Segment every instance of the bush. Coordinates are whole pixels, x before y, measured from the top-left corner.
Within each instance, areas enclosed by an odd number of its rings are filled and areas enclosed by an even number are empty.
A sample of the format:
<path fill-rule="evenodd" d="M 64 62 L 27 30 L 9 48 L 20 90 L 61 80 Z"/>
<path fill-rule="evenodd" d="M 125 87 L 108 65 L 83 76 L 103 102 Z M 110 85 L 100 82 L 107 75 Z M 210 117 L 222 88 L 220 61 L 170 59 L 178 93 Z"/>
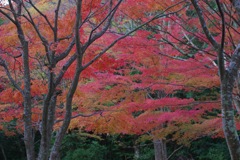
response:
<path fill-rule="evenodd" d="M 104 160 L 105 155 L 107 150 L 105 146 L 101 146 L 98 142 L 94 141 L 89 146 L 89 148 L 79 148 L 75 150 L 67 152 L 66 158 L 65 156 L 63 159 L 64 160 L 80 160 L 78 159 L 85 160 Z"/>

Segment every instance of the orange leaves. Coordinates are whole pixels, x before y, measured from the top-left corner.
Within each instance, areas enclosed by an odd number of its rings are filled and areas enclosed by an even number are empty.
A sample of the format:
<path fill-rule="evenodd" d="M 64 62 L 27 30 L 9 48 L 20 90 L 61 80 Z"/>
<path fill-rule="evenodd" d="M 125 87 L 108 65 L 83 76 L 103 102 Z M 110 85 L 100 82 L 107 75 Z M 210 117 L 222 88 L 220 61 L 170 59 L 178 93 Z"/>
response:
<path fill-rule="evenodd" d="M 17 91 L 10 88 L 6 89 L 0 93 L 0 102 L 5 103 L 14 103 L 19 104 L 23 102 L 23 98 L 20 92 Z"/>
<path fill-rule="evenodd" d="M 5 48 L 9 48 L 9 46 L 10 46 L 14 47 L 12 46 L 17 45 L 20 43 L 17 40 L 17 35 L 15 31 L 16 31 L 14 27 L 14 24 L 10 23 L 6 23 L 8 24 L 4 24 L 0 26 L 1 35 L 2 39 L 3 37 L 4 39 L 5 40 L 0 42 L 1 46 L 1 47 Z"/>
<path fill-rule="evenodd" d="M 31 95 L 34 96 L 45 94 L 47 93 L 47 84 L 44 84 L 44 82 L 38 80 L 35 80 L 31 81 Z"/>
<path fill-rule="evenodd" d="M 127 114 L 123 111 L 116 111 L 118 110 L 114 111 L 104 112 L 103 114 L 88 118 L 79 118 L 79 121 L 83 122 L 85 130 L 92 131 L 93 131 L 97 134 L 108 133 L 113 134 L 120 133 L 125 134 L 129 134 L 131 130 L 134 130 L 134 120 Z"/>
<path fill-rule="evenodd" d="M 5 114 L 3 114 L 4 112 L 2 113 L 2 117 L 5 122 L 9 122 L 15 119 L 15 120 L 20 119 L 21 119 L 23 114 L 22 112 L 23 110 L 21 109 L 24 109 L 19 106 L 10 106 L 5 110 Z"/>
<path fill-rule="evenodd" d="M 181 130 L 184 134 L 181 135 L 177 134 L 174 135 L 174 140 L 176 140 L 181 144 L 188 144 L 190 140 L 195 140 L 204 136 L 217 137 L 222 137 L 222 122 L 221 118 L 216 118 L 212 119 L 204 120 L 205 121 L 201 123 L 191 124 L 182 125 L 180 128 Z"/>
<path fill-rule="evenodd" d="M 2 105 L 0 105 L 0 129 L 3 130 L 6 135 L 10 136 L 15 134 L 16 132 L 23 133 L 24 128 L 22 127 L 24 126 L 23 121 L 23 115 L 24 113 L 22 105 L 14 105 L 12 104 L 2 108 Z M 41 109 L 32 107 L 32 122 L 34 128 L 35 126 L 38 130 L 38 126 L 41 119 Z"/>
<path fill-rule="evenodd" d="M 1 93 L 0 91 L 0 102 L 3 103 L 7 104 L 10 103 L 21 104 L 23 102 L 23 98 L 21 93 L 18 91 L 11 88 L 6 88 L 8 89 L 4 89 Z M 47 88 L 46 84 L 42 84 L 44 83 L 38 80 L 34 80 L 32 81 L 31 90 L 31 94 L 34 98 L 36 96 L 41 96 L 41 95 L 46 93 L 47 92 Z"/>
<path fill-rule="evenodd" d="M 41 108 L 34 107 L 32 110 L 32 119 L 34 126 L 40 125 L 38 124 L 41 120 L 42 111 Z"/>

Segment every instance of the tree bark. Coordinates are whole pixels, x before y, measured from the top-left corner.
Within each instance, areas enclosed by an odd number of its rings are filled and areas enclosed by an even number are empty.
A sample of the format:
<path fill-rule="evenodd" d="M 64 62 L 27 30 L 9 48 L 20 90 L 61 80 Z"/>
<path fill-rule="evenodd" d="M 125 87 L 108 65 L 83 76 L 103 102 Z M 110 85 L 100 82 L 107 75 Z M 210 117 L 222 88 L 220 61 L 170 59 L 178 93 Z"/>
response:
<path fill-rule="evenodd" d="M 29 45 L 27 40 L 26 40 L 24 32 L 22 28 L 21 22 L 19 21 L 21 17 L 20 18 L 21 8 L 21 3 L 22 2 L 18 1 L 20 4 L 16 3 L 19 5 L 18 14 L 16 14 L 11 3 L 10 2 L 10 7 L 14 12 L 15 23 L 17 30 L 18 38 L 21 44 L 22 50 L 23 71 L 24 79 L 23 99 L 24 103 L 24 112 L 23 116 L 24 122 L 24 140 L 26 148 L 27 159 L 29 160 L 33 160 L 35 159 L 34 142 L 34 134 L 32 126 L 32 110 L 31 91 L 31 78 L 30 74 L 29 55 Z"/>
<path fill-rule="evenodd" d="M 240 56 L 240 52 L 239 54 L 240 49 L 240 45 L 238 45 L 237 49 L 236 49 L 229 66 L 225 73 L 225 75 L 221 85 L 221 96 L 222 110 L 223 128 L 228 147 L 230 154 L 232 160 L 239 160 L 240 158 L 240 142 L 235 122 L 234 115 L 233 97 L 232 95 L 233 91 L 234 83 L 236 79 L 239 66 Z"/>
<path fill-rule="evenodd" d="M 162 139 L 157 139 L 153 140 L 154 145 L 155 159 L 156 160 L 167 160 L 167 152 L 166 145 L 166 141 Z"/>

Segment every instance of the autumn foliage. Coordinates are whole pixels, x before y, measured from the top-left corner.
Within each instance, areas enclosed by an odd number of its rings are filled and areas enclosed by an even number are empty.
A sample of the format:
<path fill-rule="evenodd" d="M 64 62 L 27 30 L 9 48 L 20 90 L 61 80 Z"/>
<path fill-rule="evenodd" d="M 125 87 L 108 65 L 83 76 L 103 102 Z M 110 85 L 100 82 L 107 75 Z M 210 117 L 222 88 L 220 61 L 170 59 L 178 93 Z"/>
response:
<path fill-rule="evenodd" d="M 34 1 L 30 0 L 21 2 L 9 1 L 9 5 L 1 5 L 0 14 L 5 23 L 0 26 L 1 39 L 0 46 L 0 129 L 7 135 L 12 135 L 17 132 L 26 134 L 26 125 L 30 125 L 31 129 L 34 133 L 40 132 L 44 135 L 40 144 L 49 149 L 51 144 L 47 144 L 47 139 L 51 137 L 52 132 L 58 131 L 59 143 L 67 130 L 77 129 L 98 134 L 130 134 L 137 135 L 141 140 L 166 139 L 182 144 L 188 145 L 191 141 L 204 136 L 223 137 L 221 108 L 219 91 L 220 85 L 217 57 L 218 53 L 215 48 L 215 43 L 211 42 L 199 26 L 201 25 L 193 5 L 187 1 L 147 1 L 121 0 L 117 1 L 85 0 L 76 2 L 72 1 Z M 227 66 L 234 51 L 239 35 L 239 29 L 233 9 L 228 1 L 222 1 L 227 9 L 225 19 L 227 26 L 225 48 L 224 52 Z M 216 5 L 207 1 L 202 1 L 198 4 L 204 11 L 203 16 L 206 20 L 207 25 L 216 42 L 221 42 L 221 18 L 216 11 Z M 27 94 L 30 90 L 29 101 L 31 106 L 26 106 Z M 238 94 L 238 88 L 234 88 L 234 93 Z M 236 119 L 238 130 L 240 125 Z M 26 109 L 30 111 L 28 115 Z M 46 127 L 42 130 L 42 125 Z M 44 159 L 50 155 L 46 155 Z"/>

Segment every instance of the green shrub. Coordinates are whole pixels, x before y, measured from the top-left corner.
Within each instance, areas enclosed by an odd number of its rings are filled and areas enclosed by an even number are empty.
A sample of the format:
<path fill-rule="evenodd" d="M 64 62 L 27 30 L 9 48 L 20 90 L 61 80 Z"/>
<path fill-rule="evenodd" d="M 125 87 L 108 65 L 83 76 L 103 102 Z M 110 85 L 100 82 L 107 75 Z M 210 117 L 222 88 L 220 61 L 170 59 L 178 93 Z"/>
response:
<path fill-rule="evenodd" d="M 75 150 L 67 152 L 67 156 L 62 159 L 64 160 L 95 160 L 104 160 L 105 155 L 107 150 L 105 146 L 100 145 L 98 142 L 94 141 L 88 146 L 90 147 L 86 148 L 79 148 Z"/>

